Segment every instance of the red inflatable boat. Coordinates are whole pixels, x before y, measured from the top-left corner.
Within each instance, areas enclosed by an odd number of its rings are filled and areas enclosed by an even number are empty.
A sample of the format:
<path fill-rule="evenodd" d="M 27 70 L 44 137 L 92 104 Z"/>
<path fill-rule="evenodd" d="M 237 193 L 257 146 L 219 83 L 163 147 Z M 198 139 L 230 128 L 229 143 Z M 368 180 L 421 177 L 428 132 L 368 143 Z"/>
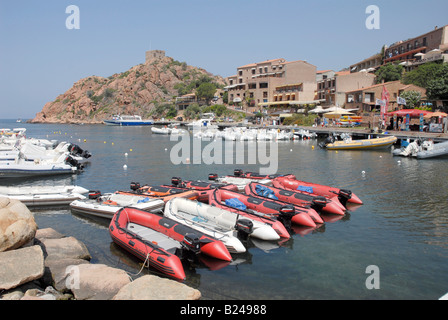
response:
<path fill-rule="evenodd" d="M 114 242 L 142 260 L 148 261 L 149 265 L 167 275 L 180 280 L 185 280 L 185 272 L 182 265 L 181 258 L 188 254 L 197 254 L 202 253 L 215 258 L 227 261 L 231 261 L 231 256 L 224 244 L 220 241 L 162 216 L 150 213 L 134 208 L 123 208 L 116 212 L 109 226 L 109 230 L 111 237 Z"/>
<path fill-rule="evenodd" d="M 216 189 L 213 194 L 217 195 L 209 198 L 209 203 L 212 205 L 222 205 L 225 200 L 237 199 L 245 205 L 247 209 L 266 214 L 277 216 L 279 216 L 280 209 L 288 204 L 274 200 L 268 200 L 261 198 L 239 193 L 224 189 Z M 293 206 L 295 211 L 293 216 L 291 218 L 291 222 L 308 227 L 316 227 L 315 219 L 323 222 L 322 220 L 315 210 L 310 208 L 305 208 L 297 206 Z"/>
<path fill-rule="evenodd" d="M 308 206 L 318 211 L 335 214 L 344 215 L 345 213 L 345 208 L 341 208 L 340 203 L 326 198 L 322 196 L 316 196 L 311 194 L 307 194 L 291 190 L 287 190 L 283 188 L 277 188 L 273 186 L 269 186 L 255 183 L 249 183 L 245 188 L 245 193 L 249 195 L 257 196 L 267 198 L 265 199 L 270 199 L 267 194 L 265 195 L 266 190 L 271 191 L 267 193 L 274 195 L 279 201 L 302 206 Z"/>
<path fill-rule="evenodd" d="M 282 175 L 278 174 L 272 175 L 261 175 L 257 173 L 252 172 L 248 172 L 244 173 L 241 169 L 234 169 L 234 175 L 236 176 L 254 179 L 271 179 L 273 182 L 276 181 L 280 182 L 285 188 L 297 191 L 303 191 L 317 195 L 324 196 L 328 198 L 333 198 L 336 194 L 341 204 L 345 206 L 347 202 L 355 204 L 363 204 L 359 197 L 349 190 L 336 188 L 334 187 L 298 180 L 295 175 L 291 174 Z"/>
<path fill-rule="evenodd" d="M 275 187 L 275 182 L 279 182 L 278 186 L 282 186 L 287 189 L 294 190 L 302 191 L 318 195 L 324 196 L 330 199 L 334 199 L 335 195 L 342 205 L 346 206 L 347 202 L 355 204 L 363 204 L 361 200 L 353 193 L 349 190 L 341 189 L 333 187 L 303 181 L 299 180 L 292 176 L 281 176 L 274 178 L 273 183 Z"/>

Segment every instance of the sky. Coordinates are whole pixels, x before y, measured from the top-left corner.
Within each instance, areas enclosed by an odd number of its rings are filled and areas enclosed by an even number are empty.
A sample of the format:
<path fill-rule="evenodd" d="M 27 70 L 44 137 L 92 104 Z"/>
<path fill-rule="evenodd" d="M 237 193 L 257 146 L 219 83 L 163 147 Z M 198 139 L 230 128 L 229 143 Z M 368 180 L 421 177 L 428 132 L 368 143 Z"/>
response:
<path fill-rule="evenodd" d="M 264 0 L 107 0 L 0 0 L 0 119 L 31 119 L 49 102 L 72 87 L 78 80 L 93 75 L 107 77 L 113 74 L 123 72 L 145 61 L 145 52 L 149 50 L 165 50 L 167 56 L 225 77 L 234 75 L 238 67 L 247 64 L 282 57 L 288 61 L 304 60 L 316 66 L 318 70 L 330 69 L 338 71 L 379 52 L 382 46 L 417 36 L 448 24 L 448 0 L 407 1 L 403 0 L 321 0 L 317 1 L 283 0 L 268 1 Z M 373 12 L 365 12 L 369 5 L 376 5 L 379 10 L 379 29 L 366 28 L 366 24 Z M 65 12 L 70 4 L 79 7 L 79 29 L 67 29 L 66 20 L 73 24 L 72 11 Z"/>

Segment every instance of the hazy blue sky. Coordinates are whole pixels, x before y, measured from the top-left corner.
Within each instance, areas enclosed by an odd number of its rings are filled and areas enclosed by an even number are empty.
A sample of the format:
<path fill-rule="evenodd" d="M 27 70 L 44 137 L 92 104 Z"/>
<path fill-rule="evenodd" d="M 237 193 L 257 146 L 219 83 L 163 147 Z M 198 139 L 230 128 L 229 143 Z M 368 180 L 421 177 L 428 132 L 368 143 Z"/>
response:
<path fill-rule="evenodd" d="M 128 1 L 100 0 L 0 0 L 0 118 L 31 118 L 42 109 L 43 105 L 67 90 L 79 79 L 92 75 L 107 76 L 124 71 L 144 61 L 146 51 L 152 49 L 165 50 L 168 56 L 225 77 L 235 74 L 238 66 L 274 58 L 284 58 L 288 60 L 305 60 L 321 69 L 339 70 L 379 52 L 382 45 L 417 36 L 433 29 L 448 24 L 448 0 L 407 1 L 401 0 L 322 0 L 318 1 L 278 0 L 228 0 L 224 1 L 208 0 L 132 0 Z M 364 24 L 368 16 L 365 12 L 368 5 L 377 5 L 380 10 L 380 30 L 368 30 Z M 66 8 L 71 4 L 80 8 L 80 30 L 66 29 Z"/>

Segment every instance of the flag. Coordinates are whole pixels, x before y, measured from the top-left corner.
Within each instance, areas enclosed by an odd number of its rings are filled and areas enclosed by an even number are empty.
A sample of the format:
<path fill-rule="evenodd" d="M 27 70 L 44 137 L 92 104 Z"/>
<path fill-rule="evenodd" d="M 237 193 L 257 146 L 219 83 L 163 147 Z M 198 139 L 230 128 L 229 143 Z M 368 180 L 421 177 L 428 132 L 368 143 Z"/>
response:
<path fill-rule="evenodd" d="M 390 96 L 385 86 L 386 85 L 383 85 L 382 96 L 381 94 L 381 99 L 386 102 L 386 103 L 381 106 L 381 115 L 383 118 L 386 112 L 387 112 L 389 101 Z"/>
<path fill-rule="evenodd" d="M 397 102 L 400 106 L 400 104 L 402 105 L 406 105 L 406 101 L 405 99 L 401 97 L 397 97 Z"/>

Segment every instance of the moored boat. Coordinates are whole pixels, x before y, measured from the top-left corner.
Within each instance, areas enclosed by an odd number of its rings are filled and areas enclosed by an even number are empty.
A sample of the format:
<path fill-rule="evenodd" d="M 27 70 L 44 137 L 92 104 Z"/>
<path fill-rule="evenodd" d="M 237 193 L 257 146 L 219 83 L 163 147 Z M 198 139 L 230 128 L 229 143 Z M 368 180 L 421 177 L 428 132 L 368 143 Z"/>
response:
<path fill-rule="evenodd" d="M 283 222 L 278 219 L 272 215 L 256 212 L 252 210 L 247 210 L 246 206 L 240 207 L 232 205 L 221 198 L 221 193 L 216 189 L 209 194 L 209 198 L 208 203 L 219 208 L 232 212 L 242 217 L 246 217 L 252 220 L 256 220 L 269 225 L 274 229 L 281 238 L 290 238 L 290 234 L 286 228 Z M 282 217 L 285 219 L 289 219 L 292 217 Z M 279 215 L 283 214 L 280 211 Z"/>
<path fill-rule="evenodd" d="M 398 139 L 394 136 L 387 136 L 383 137 L 379 137 L 367 139 L 353 140 L 350 138 L 346 138 L 341 141 L 336 141 L 330 138 L 330 139 L 321 144 L 321 147 L 325 148 L 329 150 L 359 150 L 374 149 L 387 148 L 393 145 Z"/>
<path fill-rule="evenodd" d="M 339 200 L 340 203 L 345 206 L 347 202 L 355 204 L 362 204 L 361 199 L 357 196 L 350 190 L 333 187 L 315 183 L 298 180 L 294 175 L 289 175 L 287 176 L 282 176 L 276 177 L 273 181 L 273 185 L 278 188 L 283 188 L 293 190 L 297 190 L 308 193 L 323 196 L 334 201 Z"/>
<path fill-rule="evenodd" d="M 110 220 L 117 211 L 124 207 L 133 207 L 144 211 L 153 212 L 160 212 L 163 210 L 165 202 L 163 200 L 140 196 L 116 193 L 107 193 L 102 196 L 100 191 L 90 191 L 88 199 L 83 199 L 75 200 L 70 203 L 70 207 L 72 211 L 84 214 L 104 218 Z"/>
<path fill-rule="evenodd" d="M 267 200 L 260 197 L 235 192 L 223 189 L 218 189 L 214 192 L 220 197 L 211 198 L 210 200 L 212 205 L 219 205 L 218 199 L 222 202 L 227 200 L 236 199 L 244 205 L 248 209 L 261 213 L 270 215 L 276 217 L 284 219 L 281 214 L 283 212 L 289 214 L 289 211 L 285 212 L 281 208 L 290 204 L 271 199 Z M 307 207 L 293 206 L 294 211 L 289 220 L 293 223 L 296 224 L 308 227 L 316 227 L 316 223 L 323 223 L 323 221 L 314 209 Z"/>
<path fill-rule="evenodd" d="M 292 204 L 308 206 L 319 212 L 322 212 L 343 215 L 345 210 L 339 204 L 330 199 L 324 197 L 291 190 L 286 190 L 281 188 L 277 188 L 273 186 L 267 186 L 255 183 L 251 183 L 246 186 L 245 191 L 246 194 L 265 198 L 278 200 Z"/>
<path fill-rule="evenodd" d="M 143 120 L 141 116 L 137 115 L 114 115 L 111 119 L 103 120 L 104 124 L 108 125 L 119 126 L 138 126 L 151 125 L 155 122 L 152 120 Z"/>
<path fill-rule="evenodd" d="M 25 186 L 21 187 L 5 186 L 0 186 L 0 197 L 5 197 L 18 200 L 30 207 L 50 206 L 61 205 L 68 205 L 73 201 L 86 199 L 85 195 L 89 190 L 79 186 L 66 186 L 60 185 L 58 186 Z"/>
<path fill-rule="evenodd" d="M 17 159 L 10 161 L 0 161 L 0 178 L 19 178 L 26 177 L 43 176 L 67 174 L 75 174 L 79 172 L 83 169 L 83 166 L 69 155 L 62 154 L 58 159 L 27 161 L 21 156 L 17 157 Z"/>
<path fill-rule="evenodd" d="M 114 215 L 109 226 L 109 232 L 113 242 L 143 261 L 164 274 L 179 280 L 185 280 L 186 276 L 181 259 L 175 254 L 183 247 L 179 242 L 151 228 L 152 221 L 148 219 L 148 215 L 136 210 L 128 210 L 128 208 L 124 208 L 117 211 Z M 185 246 L 186 249 L 191 246 Z M 197 245 L 196 249 L 200 248 Z"/>

